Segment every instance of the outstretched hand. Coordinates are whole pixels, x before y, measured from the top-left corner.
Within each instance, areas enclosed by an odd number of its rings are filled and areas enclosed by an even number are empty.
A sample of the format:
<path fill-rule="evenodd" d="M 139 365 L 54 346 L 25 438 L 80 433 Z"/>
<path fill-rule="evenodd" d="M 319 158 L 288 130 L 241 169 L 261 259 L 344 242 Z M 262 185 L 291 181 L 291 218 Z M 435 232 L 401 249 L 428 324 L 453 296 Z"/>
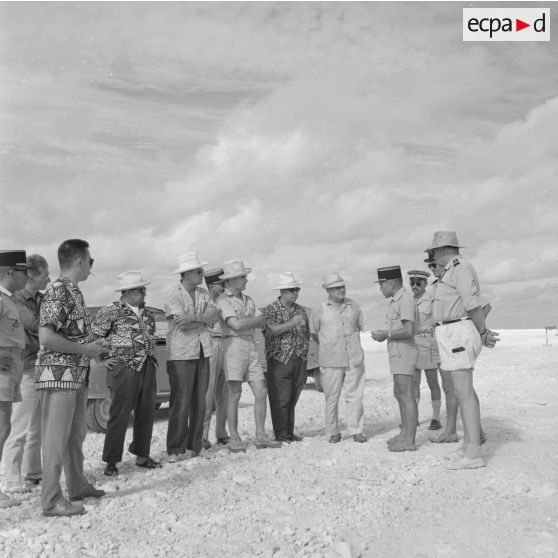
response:
<path fill-rule="evenodd" d="M 496 343 L 500 341 L 498 332 L 491 331 L 490 329 L 486 329 L 485 333 L 481 337 L 482 343 L 484 347 L 491 348 L 495 348 Z"/>

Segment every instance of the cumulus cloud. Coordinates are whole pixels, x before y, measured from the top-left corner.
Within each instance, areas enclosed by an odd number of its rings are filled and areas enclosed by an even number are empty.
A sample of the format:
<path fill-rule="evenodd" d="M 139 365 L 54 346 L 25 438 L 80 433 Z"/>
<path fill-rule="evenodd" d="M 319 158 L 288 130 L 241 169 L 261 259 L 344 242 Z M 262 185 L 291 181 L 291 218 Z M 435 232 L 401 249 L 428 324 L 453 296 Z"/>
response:
<path fill-rule="evenodd" d="M 280 271 L 293 270 L 304 280 L 303 303 L 314 306 L 322 299 L 321 276 L 335 268 L 348 279 L 351 293 L 363 304 L 369 326 L 381 325 L 385 302 L 372 283 L 377 266 L 400 264 L 405 270 L 423 265 L 423 251 L 436 229 L 455 229 L 475 264 L 494 309 L 491 320 L 499 326 L 533 327 L 553 318 L 536 281 L 556 286 L 555 214 L 558 201 L 553 182 L 558 171 L 556 43 L 462 43 L 460 4 L 316 3 L 217 3 L 22 5 L 2 4 L 0 124 L 3 219 L 0 226 L 6 246 L 26 246 L 54 258 L 56 247 L 64 237 L 88 237 L 96 260 L 95 276 L 83 287 L 92 303 L 107 302 L 116 273 L 138 267 L 154 279 L 149 296 L 159 305 L 178 255 L 194 249 L 213 265 L 236 257 L 255 269 L 249 289 L 260 304 L 275 294 L 270 290 Z"/>

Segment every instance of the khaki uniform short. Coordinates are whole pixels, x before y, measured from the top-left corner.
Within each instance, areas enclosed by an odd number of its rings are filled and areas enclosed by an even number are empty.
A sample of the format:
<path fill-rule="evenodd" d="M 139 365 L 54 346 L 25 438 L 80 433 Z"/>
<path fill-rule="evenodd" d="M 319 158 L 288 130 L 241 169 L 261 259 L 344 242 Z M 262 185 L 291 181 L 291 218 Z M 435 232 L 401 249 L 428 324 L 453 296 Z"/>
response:
<path fill-rule="evenodd" d="M 414 345 L 398 341 L 388 341 L 387 345 L 390 371 L 392 375 L 402 374 L 403 375 L 413 375 L 415 374 L 418 351 Z"/>
<path fill-rule="evenodd" d="M 227 381 L 244 381 L 251 382 L 265 379 L 255 342 L 251 337 L 225 337 L 222 345 L 223 357 L 223 367 Z"/>
<path fill-rule="evenodd" d="M 441 369 L 445 371 L 449 371 L 473 369 L 477 358 L 481 352 L 482 346 L 481 338 L 477 329 L 471 320 L 467 320 L 444 325 L 437 326 L 435 330 L 441 361 Z"/>
<path fill-rule="evenodd" d="M 0 401 L 13 402 L 18 402 L 22 400 L 20 386 L 23 375 L 23 350 L 18 348 L 2 348 L 0 350 Z"/>
<path fill-rule="evenodd" d="M 420 334 L 415 336 L 415 341 L 418 351 L 418 355 L 416 365 L 416 370 L 426 370 L 437 369 L 440 363 L 440 357 L 436 341 L 433 333 L 431 334 Z"/>

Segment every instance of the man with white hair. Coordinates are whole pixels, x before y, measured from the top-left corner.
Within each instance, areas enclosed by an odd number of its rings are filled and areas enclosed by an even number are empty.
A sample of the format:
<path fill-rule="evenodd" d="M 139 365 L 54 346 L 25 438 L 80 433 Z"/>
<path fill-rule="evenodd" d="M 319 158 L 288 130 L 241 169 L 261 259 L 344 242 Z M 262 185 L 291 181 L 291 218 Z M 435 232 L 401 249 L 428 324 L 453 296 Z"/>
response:
<path fill-rule="evenodd" d="M 272 289 L 279 290 L 280 296 L 263 310 L 266 326 L 264 331 L 267 363 L 267 380 L 272 421 L 276 440 L 289 443 L 303 440 L 294 433 L 295 423 L 295 408 L 307 378 L 307 358 L 310 334 L 308 317 L 304 308 L 296 303 L 302 282 L 297 280 L 292 272 L 287 272 L 280 275 L 278 285 Z"/>
<path fill-rule="evenodd" d="M 440 353 L 442 370 L 451 372 L 453 390 L 460 406 L 465 436 L 464 444 L 455 461 L 447 466 L 451 469 L 473 469 L 486 466 L 481 451 L 480 407 L 473 388 L 473 371 L 476 360 L 483 346 L 493 348 L 498 340 L 498 334 L 487 329 L 483 310 L 478 277 L 472 265 L 463 259 L 459 252 L 461 247 L 454 231 L 437 231 L 433 237 L 432 244 L 424 251 L 432 254 L 437 265 L 444 267 L 444 271 L 437 283 L 433 309 L 433 319 L 436 323 L 436 336 Z"/>
<path fill-rule="evenodd" d="M 20 388 L 22 400 L 14 405 L 11 420 L 11 432 L 4 448 L 4 462 L 6 491 L 13 493 L 30 493 L 32 484 L 38 484 L 42 478 L 41 459 L 41 409 L 38 392 L 35 388 L 34 369 L 39 347 L 39 309 L 43 296 L 42 292 L 50 281 L 47 260 L 38 254 L 33 254 L 27 257 L 27 281 L 25 287 L 14 294 L 13 299 L 19 307 L 26 338 L 23 375 Z"/>
<path fill-rule="evenodd" d="M 218 320 L 218 312 L 207 291 L 199 286 L 203 281 L 203 270 L 207 263 L 199 260 L 196 252 L 191 252 L 178 257 L 178 266 L 174 273 L 180 273 L 180 281 L 176 282 L 168 292 L 164 307 L 169 324 L 167 336 L 167 370 L 169 374 L 170 385 L 169 420 L 167 438 L 168 463 L 173 463 L 190 456 L 198 456 L 202 448 L 203 426 L 205 414 L 205 400 L 209 378 L 209 357 L 213 355 L 208 326 Z"/>
<path fill-rule="evenodd" d="M 247 276 L 251 270 L 241 260 L 232 260 L 223 264 L 223 274 L 219 277 L 224 282 L 225 290 L 217 302 L 222 324 L 223 340 L 223 364 L 229 387 L 228 420 L 231 436 L 228 446 L 231 452 L 240 452 L 246 449 L 238 432 L 238 407 L 242 392 L 242 383 L 245 381 L 249 383 L 255 399 L 254 409 L 256 432 L 256 449 L 281 447 L 281 442 L 266 438 L 265 425 L 267 390 L 266 382 L 254 339 L 255 328 L 262 328 L 265 324 L 264 316 L 256 316 L 256 307 L 252 298 L 243 293 L 247 285 Z"/>
<path fill-rule="evenodd" d="M 155 341 L 155 319 L 153 313 L 145 307 L 146 286 L 151 282 L 144 280 L 141 271 L 131 270 L 118 275 L 117 292 L 121 292 L 121 298 L 102 307 L 98 312 L 92 324 L 92 332 L 101 338 L 107 338 L 110 342 L 110 352 L 107 359 L 103 362 L 107 369 L 107 382 L 111 395 L 111 401 L 102 458 L 106 465 L 103 473 L 108 476 L 118 475 L 117 463 L 121 462 L 126 432 L 131 412 L 134 412 L 133 438 L 129 448 L 130 453 L 136 455 L 136 465 L 143 468 L 153 469 L 162 465 L 150 457 L 150 449 L 155 411 L 157 387 L 156 376 Z"/>
<path fill-rule="evenodd" d="M 365 378 L 364 355 L 360 340 L 360 333 L 364 328 L 362 311 L 357 303 L 346 296 L 346 283 L 337 271 L 324 276 L 322 287 L 326 290 L 328 298 L 323 304 L 312 312 L 312 327 L 314 339 L 319 343 L 319 361 L 323 391 L 325 396 L 325 412 L 326 434 L 330 443 L 337 443 L 342 440 L 338 422 L 338 406 L 342 388 L 345 388 L 347 423 L 347 433 L 358 443 L 368 442 L 363 432 L 364 426 L 363 402 Z"/>
<path fill-rule="evenodd" d="M 10 433 L 13 402 L 21 401 L 20 385 L 22 378 L 24 365 L 23 360 L 23 353 L 26 343 L 24 329 L 19 308 L 13 298 L 13 294 L 25 286 L 27 271 L 26 252 L 22 250 L 0 251 L 0 460 L 1 462 L 4 445 Z M 6 508 L 19 504 L 0 490 L 0 508 Z"/>
<path fill-rule="evenodd" d="M 390 371 L 393 377 L 394 394 L 399 406 L 401 421 L 401 432 L 387 441 L 388 449 L 393 452 L 416 451 L 415 440 L 418 414 L 417 403 L 414 396 L 413 387 L 416 364 L 418 351 L 414 340 L 415 328 L 419 322 L 417 308 L 412 294 L 403 287 L 403 280 L 400 266 L 396 265 L 377 269 L 378 281 L 383 296 L 390 299 L 387 320 L 387 330 L 372 330 L 371 337 L 378 342 L 387 341 Z"/>

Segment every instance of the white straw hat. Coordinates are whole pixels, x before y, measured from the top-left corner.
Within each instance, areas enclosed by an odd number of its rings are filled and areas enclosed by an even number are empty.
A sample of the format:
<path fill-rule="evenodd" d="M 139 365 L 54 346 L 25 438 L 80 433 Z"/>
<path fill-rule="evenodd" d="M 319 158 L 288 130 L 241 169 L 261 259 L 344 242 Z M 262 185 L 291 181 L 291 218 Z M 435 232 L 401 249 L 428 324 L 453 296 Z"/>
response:
<path fill-rule="evenodd" d="M 203 262 L 199 260 L 196 252 L 191 252 L 178 256 L 178 268 L 173 273 L 181 273 L 192 270 L 197 269 L 201 269 L 209 263 L 207 262 Z"/>
<path fill-rule="evenodd" d="M 117 276 L 119 282 L 119 286 L 115 289 L 115 292 L 122 291 L 143 287 L 148 285 L 152 281 L 147 281 L 143 279 L 141 271 L 135 270 L 129 270 Z"/>
<path fill-rule="evenodd" d="M 277 286 L 273 287 L 273 290 L 280 290 L 285 289 L 298 288 L 302 285 L 302 281 L 297 280 L 292 272 L 286 272 L 279 275 L 279 282 Z"/>

